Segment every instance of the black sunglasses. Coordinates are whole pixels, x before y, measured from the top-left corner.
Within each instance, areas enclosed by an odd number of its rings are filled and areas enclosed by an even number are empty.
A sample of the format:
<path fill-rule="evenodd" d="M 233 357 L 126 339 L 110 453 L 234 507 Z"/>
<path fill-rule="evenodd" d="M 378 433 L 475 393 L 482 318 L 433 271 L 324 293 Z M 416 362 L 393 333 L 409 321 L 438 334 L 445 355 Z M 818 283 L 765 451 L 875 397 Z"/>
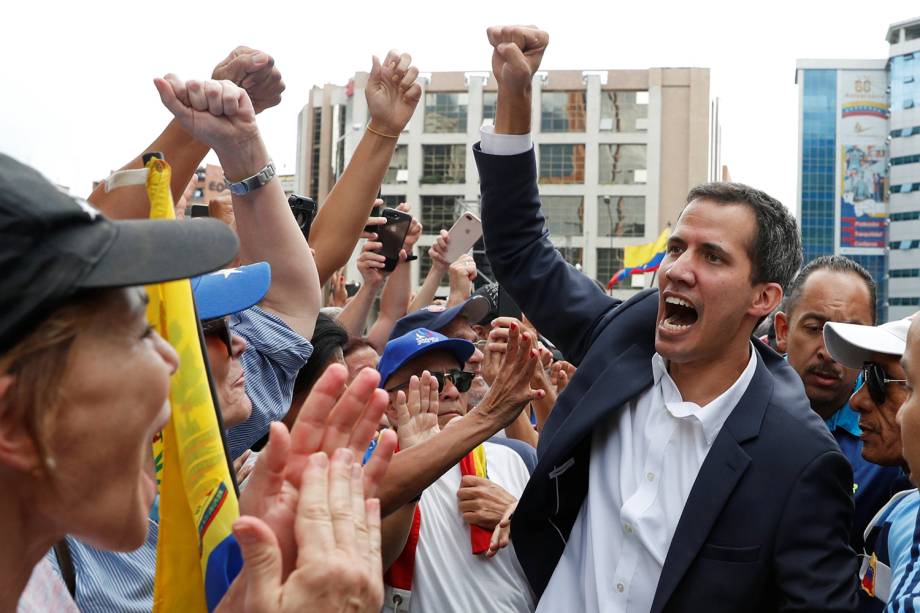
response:
<path fill-rule="evenodd" d="M 887 394 L 886 386 L 891 383 L 907 384 L 907 380 L 889 379 L 882 366 L 873 362 L 865 362 L 861 372 L 863 383 L 868 386 L 869 395 L 878 407 L 886 402 Z"/>
<path fill-rule="evenodd" d="M 228 356 L 232 357 L 232 343 L 229 323 L 226 317 L 213 319 L 201 321 L 202 330 L 205 336 L 210 336 L 219 338 L 227 348 Z"/>
<path fill-rule="evenodd" d="M 430 375 L 434 377 L 438 384 L 438 393 L 444 392 L 445 380 L 450 380 L 460 393 L 467 392 L 470 388 L 476 373 L 456 369 L 444 372 L 434 371 L 429 371 Z M 407 387 L 409 383 L 408 381 L 404 383 L 386 390 L 389 392 L 394 392 Z"/>

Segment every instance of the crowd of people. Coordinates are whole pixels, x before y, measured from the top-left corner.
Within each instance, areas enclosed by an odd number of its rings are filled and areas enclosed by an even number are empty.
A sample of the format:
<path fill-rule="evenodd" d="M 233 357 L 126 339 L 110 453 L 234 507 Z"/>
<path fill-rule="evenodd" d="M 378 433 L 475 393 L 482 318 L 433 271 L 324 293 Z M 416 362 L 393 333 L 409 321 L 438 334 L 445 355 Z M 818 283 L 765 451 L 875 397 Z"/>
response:
<path fill-rule="evenodd" d="M 429 251 L 432 265 L 421 287 L 411 285 L 410 262 L 423 226 L 413 219 L 394 268 L 389 271 L 371 210 L 400 135 L 422 94 L 410 56 L 393 51 L 373 63 L 366 90 L 370 120 L 348 166 L 317 214 L 307 240 L 294 217 L 258 128 L 257 115 L 278 103 L 285 86 L 270 54 L 241 46 L 215 67 L 210 80 L 155 79 L 156 92 L 173 117 L 156 140 L 122 168 L 141 168 L 146 151 L 159 151 L 172 168 L 171 189 L 181 218 L 188 182 L 209 150 L 217 155 L 233 195 L 210 203 L 211 219 L 153 221 L 143 187 L 97 188 L 85 202 L 61 193 L 34 169 L 0 155 L 0 445 L 0 478 L 7 493 L 0 501 L 0 609 L 24 611 L 151 611 L 160 520 L 150 441 L 170 420 L 169 388 L 179 355 L 147 322 L 143 285 L 190 277 L 226 443 L 241 492 L 233 534 L 242 562 L 213 606 L 218 611 L 909 611 L 920 605 L 920 468 L 920 405 L 911 388 L 920 378 L 920 318 L 877 324 L 875 283 L 859 264 L 836 255 L 804 263 L 797 224 L 782 204 L 761 190 L 734 183 L 708 183 L 690 190 L 652 288 L 620 302 L 566 262 L 552 244 L 541 208 L 531 132 L 531 86 L 550 38 L 534 27 L 506 26 L 487 30 L 498 94 L 494 126 L 483 127 L 474 154 L 480 175 L 485 253 L 498 282 L 479 285 L 473 257 L 449 258 L 450 235 L 443 231 Z M 363 284 L 347 297 L 340 271 L 355 252 Z M 521 317 L 502 316 L 498 296 L 505 291 L 521 309 Z M 437 296 L 446 275 L 450 294 Z"/>

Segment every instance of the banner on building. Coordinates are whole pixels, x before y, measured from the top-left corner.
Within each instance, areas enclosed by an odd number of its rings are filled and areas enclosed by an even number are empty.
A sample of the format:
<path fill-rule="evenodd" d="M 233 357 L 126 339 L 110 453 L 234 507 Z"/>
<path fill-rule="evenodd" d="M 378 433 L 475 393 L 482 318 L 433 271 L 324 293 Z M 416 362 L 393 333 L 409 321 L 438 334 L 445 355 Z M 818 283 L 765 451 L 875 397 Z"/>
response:
<path fill-rule="evenodd" d="M 888 207 L 887 198 L 887 119 L 889 110 L 886 91 L 886 75 L 884 70 L 841 70 L 838 74 L 838 91 L 837 140 L 838 150 L 836 200 L 838 207 L 839 248 L 842 254 L 865 254 L 876 253 L 887 246 Z"/>

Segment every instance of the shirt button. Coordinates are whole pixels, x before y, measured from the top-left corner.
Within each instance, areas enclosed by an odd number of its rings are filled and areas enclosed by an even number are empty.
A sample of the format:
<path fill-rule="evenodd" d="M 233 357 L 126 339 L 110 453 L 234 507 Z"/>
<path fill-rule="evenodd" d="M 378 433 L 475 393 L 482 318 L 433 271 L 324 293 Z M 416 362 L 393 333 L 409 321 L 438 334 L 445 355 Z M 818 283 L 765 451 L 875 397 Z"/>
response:
<path fill-rule="evenodd" d="M 625 522 L 624 526 L 624 530 L 627 534 L 631 534 L 633 532 L 633 528 L 631 524 Z"/>
<path fill-rule="evenodd" d="M 655 474 L 651 472 L 647 473 L 646 477 L 649 482 L 654 481 L 655 478 Z"/>
<path fill-rule="evenodd" d="M 623 583 L 619 583 L 616 585 L 616 589 L 617 591 L 622 593 L 625 589 L 625 587 Z"/>

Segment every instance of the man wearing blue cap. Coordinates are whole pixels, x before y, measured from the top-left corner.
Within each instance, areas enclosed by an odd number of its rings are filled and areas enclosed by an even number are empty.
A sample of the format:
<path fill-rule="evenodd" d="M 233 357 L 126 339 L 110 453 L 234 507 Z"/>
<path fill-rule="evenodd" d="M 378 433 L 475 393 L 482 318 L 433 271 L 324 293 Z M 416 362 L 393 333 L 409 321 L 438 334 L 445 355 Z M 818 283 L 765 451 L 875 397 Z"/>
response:
<path fill-rule="evenodd" d="M 405 547 L 386 575 L 387 592 L 384 610 L 403 611 L 471 611 L 478 610 L 533 611 L 533 597 L 512 549 L 489 552 L 491 530 L 467 521 L 463 502 L 457 495 L 462 480 L 469 477 L 487 478 L 505 492 L 505 508 L 514 503 L 525 487 L 529 474 L 522 460 L 511 449 L 485 442 L 477 446 L 424 490 L 420 498 L 409 503 L 399 514 L 412 525 Z M 388 342 L 378 366 L 381 376 L 381 387 L 390 393 L 390 423 L 401 424 L 396 406 L 404 402 L 406 392 L 411 397 L 420 384 L 424 391 L 432 377 L 438 388 L 437 399 L 429 398 L 428 412 L 438 415 L 434 438 L 451 434 L 438 432 L 456 419 L 463 419 L 467 411 L 460 394 L 468 390 L 474 375 L 462 369 L 475 350 L 473 343 L 462 339 L 450 338 L 425 328 L 415 328 Z M 519 348 L 508 350 L 513 360 Z M 490 560 L 482 557 L 488 552 L 494 555 Z"/>

